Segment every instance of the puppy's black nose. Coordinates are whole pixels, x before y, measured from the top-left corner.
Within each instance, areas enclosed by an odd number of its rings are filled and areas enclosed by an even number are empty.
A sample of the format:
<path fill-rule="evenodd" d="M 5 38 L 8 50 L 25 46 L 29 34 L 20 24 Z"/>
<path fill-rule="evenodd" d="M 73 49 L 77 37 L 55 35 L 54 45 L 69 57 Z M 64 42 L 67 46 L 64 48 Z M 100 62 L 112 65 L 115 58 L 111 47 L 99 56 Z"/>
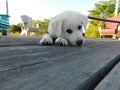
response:
<path fill-rule="evenodd" d="M 76 42 L 77 45 L 82 45 L 83 44 L 83 40 L 79 40 L 77 41 Z"/>

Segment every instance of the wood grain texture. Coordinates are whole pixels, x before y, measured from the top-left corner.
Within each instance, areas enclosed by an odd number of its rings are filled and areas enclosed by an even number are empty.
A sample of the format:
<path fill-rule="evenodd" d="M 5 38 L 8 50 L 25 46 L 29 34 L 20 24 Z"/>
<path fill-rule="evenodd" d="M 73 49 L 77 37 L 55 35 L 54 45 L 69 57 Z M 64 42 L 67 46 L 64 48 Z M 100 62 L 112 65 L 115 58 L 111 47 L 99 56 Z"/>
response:
<path fill-rule="evenodd" d="M 0 90 L 74 90 L 80 85 L 81 85 L 95 73 L 102 68 L 115 57 L 120 53 L 118 48 L 120 47 L 120 42 L 116 40 L 104 39 L 86 39 L 86 40 L 85 44 L 81 47 L 75 46 L 41 46 L 38 44 L 40 39 L 39 37 L 4 37 L 0 38 Z"/>
<path fill-rule="evenodd" d="M 102 82 L 97 86 L 95 90 L 120 90 L 120 63 L 118 63 L 111 72 L 107 75 L 105 79 L 102 80 L 104 81 L 100 81 Z"/>

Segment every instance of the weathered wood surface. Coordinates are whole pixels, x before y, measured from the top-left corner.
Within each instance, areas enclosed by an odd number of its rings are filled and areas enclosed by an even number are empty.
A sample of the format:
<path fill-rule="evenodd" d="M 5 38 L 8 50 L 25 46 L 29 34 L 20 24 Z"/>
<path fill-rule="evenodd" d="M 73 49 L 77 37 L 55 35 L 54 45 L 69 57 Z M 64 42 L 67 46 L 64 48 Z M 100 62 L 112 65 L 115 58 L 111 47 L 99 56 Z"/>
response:
<path fill-rule="evenodd" d="M 90 78 L 99 70 L 105 66 L 109 62 L 115 58 L 116 56 L 120 54 L 120 41 L 116 40 L 102 39 L 86 39 L 86 40 L 85 44 L 81 47 L 75 46 L 41 46 L 38 44 L 40 39 L 39 37 L 1 37 L 0 40 L 0 90 L 75 90 L 79 87 L 82 87 L 83 83 L 84 83 Z"/>
<path fill-rule="evenodd" d="M 120 90 L 120 63 L 118 63 L 113 69 L 105 78 L 104 80 L 103 78 L 103 82 L 102 80 L 98 86 L 97 86 L 95 90 Z"/>

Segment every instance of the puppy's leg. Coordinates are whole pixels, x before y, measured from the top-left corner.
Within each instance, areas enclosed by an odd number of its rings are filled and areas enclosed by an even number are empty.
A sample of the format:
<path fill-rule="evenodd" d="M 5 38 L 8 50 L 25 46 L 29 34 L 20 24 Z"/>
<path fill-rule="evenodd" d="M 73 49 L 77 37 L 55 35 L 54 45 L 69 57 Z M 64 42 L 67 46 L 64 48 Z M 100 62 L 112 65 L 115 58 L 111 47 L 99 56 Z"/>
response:
<path fill-rule="evenodd" d="M 21 36 L 25 34 L 25 30 L 23 29 L 20 34 Z"/>
<path fill-rule="evenodd" d="M 65 39 L 61 37 L 60 37 L 55 40 L 55 44 L 59 45 L 62 46 L 60 45 L 67 46 L 68 46 L 68 41 Z"/>
<path fill-rule="evenodd" d="M 41 40 L 40 40 L 39 44 L 42 45 L 49 45 L 53 44 L 53 40 L 51 36 L 49 34 L 45 34 Z"/>

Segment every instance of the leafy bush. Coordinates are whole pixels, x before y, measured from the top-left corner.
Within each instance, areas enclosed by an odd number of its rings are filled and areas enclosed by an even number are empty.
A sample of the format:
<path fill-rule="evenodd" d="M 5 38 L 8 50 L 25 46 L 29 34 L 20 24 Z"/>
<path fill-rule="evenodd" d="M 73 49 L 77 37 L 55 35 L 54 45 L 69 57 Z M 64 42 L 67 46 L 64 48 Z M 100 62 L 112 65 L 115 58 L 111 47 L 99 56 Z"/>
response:
<path fill-rule="evenodd" d="M 100 37 L 98 29 L 98 27 L 92 24 L 90 24 L 88 28 L 85 32 L 85 37 L 88 38 L 96 38 Z"/>
<path fill-rule="evenodd" d="M 32 22 L 35 27 L 37 25 L 35 24 L 40 24 L 40 35 L 42 35 L 46 33 L 47 33 L 48 26 L 50 22 L 50 19 L 45 19 L 43 20 L 33 20 L 33 22 Z"/>
<path fill-rule="evenodd" d="M 20 33 L 21 32 L 21 28 L 20 25 L 11 25 L 10 28 L 10 32 L 14 33 L 19 32 Z"/>

